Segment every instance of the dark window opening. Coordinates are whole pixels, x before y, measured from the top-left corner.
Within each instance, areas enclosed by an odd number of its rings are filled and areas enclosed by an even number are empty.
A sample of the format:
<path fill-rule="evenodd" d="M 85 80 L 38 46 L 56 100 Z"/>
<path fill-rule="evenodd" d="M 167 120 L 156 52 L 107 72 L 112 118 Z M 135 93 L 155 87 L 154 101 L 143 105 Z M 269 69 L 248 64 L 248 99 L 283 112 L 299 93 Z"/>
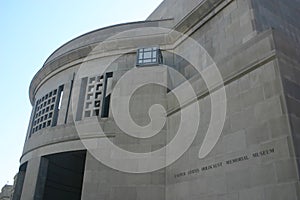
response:
<path fill-rule="evenodd" d="M 102 82 L 100 85 L 99 83 L 96 87 L 96 88 L 97 91 L 101 90 L 101 89 L 103 85 Z"/>
<path fill-rule="evenodd" d="M 85 111 L 85 117 L 90 117 L 91 115 L 91 111 Z"/>
<path fill-rule="evenodd" d="M 95 92 L 95 99 L 99 99 L 101 96 L 101 92 L 97 92 L 96 94 Z"/>
<path fill-rule="evenodd" d="M 111 92 L 109 87 L 111 87 L 109 83 L 111 83 L 111 80 L 113 76 L 113 72 L 109 72 L 105 74 L 104 85 L 103 96 L 101 112 L 101 118 L 105 118 L 109 117 L 110 98 L 111 96 L 110 92 Z"/>
<path fill-rule="evenodd" d="M 97 107 L 100 107 L 100 103 L 101 105 L 100 101 L 99 99 L 99 101 L 95 101 L 95 105 L 93 106 Z"/>
<path fill-rule="evenodd" d="M 109 94 L 104 100 L 102 108 L 102 112 L 101 117 L 104 118 L 105 118 L 109 117 L 109 113 L 110 101 L 111 94 Z"/>
<path fill-rule="evenodd" d="M 99 109 L 97 109 L 93 111 L 93 116 L 99 116 Z"/>

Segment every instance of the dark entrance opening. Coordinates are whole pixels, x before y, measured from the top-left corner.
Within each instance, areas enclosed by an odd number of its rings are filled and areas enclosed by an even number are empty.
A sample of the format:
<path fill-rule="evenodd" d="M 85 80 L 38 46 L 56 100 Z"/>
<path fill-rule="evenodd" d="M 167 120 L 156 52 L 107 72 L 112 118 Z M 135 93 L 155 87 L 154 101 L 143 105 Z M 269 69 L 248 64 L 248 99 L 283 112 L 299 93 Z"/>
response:
<path fill-rule="evenodd" d="M 74 152 L 61 153 L 47 156 L 44 157 L 47 163 L 47 169 L 44 189 L 43 194 L 43 200 L 80 200 L 81 198 L 82 185 L 85 165 L 86 151 L 78 151 Z"/>
<path fill-rule="evenodd" d="M 18 174 L 17 174 L 15 186 L 12 200 L 20 200 L 22 192 L 24 182 L 25 178 L 25 176 L 27 168 L 27 162 L 25 163 L 20 166 Z"/>

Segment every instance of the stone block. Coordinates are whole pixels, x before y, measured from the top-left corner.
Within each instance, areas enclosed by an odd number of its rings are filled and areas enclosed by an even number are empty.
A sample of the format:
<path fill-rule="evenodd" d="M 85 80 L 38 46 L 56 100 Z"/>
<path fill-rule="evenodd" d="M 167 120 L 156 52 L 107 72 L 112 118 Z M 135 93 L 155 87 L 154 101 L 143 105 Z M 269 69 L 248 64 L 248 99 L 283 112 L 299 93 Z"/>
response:
<path fill-rule="evenodd" d="M 293 181 L 297 181 L 298 179 L 297 171 L 296 167 L 296 163 L 294 159 L 290 159 L 286 160 L 281 160 L 276 162 L 275 165 L 277 181 L 280 183 L 284 183 Z"/>
<path fill-rule="evenodd" d="M 255 116 L 255 111 L 253 107 L 250 107 L 246 108 L 240 112 L 235 114 L 230 117 L 231 126 L 231 130 L 234 131 L 236 131 L 250 127 L 256 124 L 257 123 L 257 119 Z"/>
<path fill-rule="evenodd" d="M 241 105 L 243 108 L 247 108 L 248 106 L 252 106 L 262 101 L 263 101 L 264 97 L 263 88 L 261 87 L 255 87 L 257 88 L 252 88 L 247 91 L 244 92 L 240 94 Z"/>
<path fill-rule="evenodd" d="M 226 183 L 228 191 L 229 192 L 239 191 L 242 190 L 250 188 L 251 184 L 251 180 L 250 169 L 243 169 L 239 170 L 236 170 L 231 172 L 227 172 L 226 175 Z"/>
<path fill-rule="evenodd" d="M 263 85 L 264 94 L 264 98 L 266 99 L 270 98 L 274 96 L 278 96 L 283 94 L 283 92 L 280 81 L 279 79 L 275 79 L 275 80 L 269 82 L 265 82 Z"/>
<path fill-rule="evenodd" d="M 222 140 L 222 148 L 224 153 L 235 152 L 240 151 L 246 148 L 246 135 L 244 130 L 242 130 L 231 134 L 225 135 Z"/>
<path fill-rule="evenodd" d="M 253 188 L 252 188 L 240 191 L 239 194 L 239 199 L 242 200 L 265 200 L 264 194 L 264 190 L 263 188 L 255 187 Z"/>
<path fill-rule="evenodd" d="M 256 120 L 263 122 L 279 116 L 282 115 L 282 106 L 281 101 L 279 97 L 275 97 L 268 99 L 263 102 L 259 103 L 255 105 L 255 112 L 254 110 Z"/>
<path fill-rule="evenodd" d="M 284 136 L 289 134 L 289 129 L 288 120 L 286 115 L 285 115 L 274 118 L 268 121 L 268 125 L 270 132 L 272 138 L 275 138 Z"/>
<path fill-rule="evenodd" d="M 275 171 L 274 166 L 273 164 L 266 164 L 264 165 L 256 166 L 251 168 L 250 177 L 251 187 L 255 187 L 259 186 L 272 184 L 276 184 L 276 175 Z"/>
<path fill-rule="evenodd" d="M 263 143 L 269 139 L 269 134 L 270 136 L 268 125 L 267 123 L 263 123 L 256 126 L 252 127 L 246 129 L 246 137 L 247 145 L 248 147 L 254 144 L 258 144 Z"/>
<path fill-rule="evenodd" d="M 298 200 L 296 186 L 294 183 L 290 183 L 288 184 L 283 184 L 279 185 L 271 186 L 265 188 L 265 200 Z"/>

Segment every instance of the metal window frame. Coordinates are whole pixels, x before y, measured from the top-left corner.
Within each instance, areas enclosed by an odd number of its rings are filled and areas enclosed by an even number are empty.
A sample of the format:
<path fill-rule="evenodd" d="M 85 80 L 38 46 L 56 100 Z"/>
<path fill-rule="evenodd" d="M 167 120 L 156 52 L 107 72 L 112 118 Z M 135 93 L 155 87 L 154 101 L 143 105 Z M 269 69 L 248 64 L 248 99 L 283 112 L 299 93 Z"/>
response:
<path fill-rule="evenodd" d="M 155 65 L 162 64 L 163 61 L 161 51 L 159 47 L 157 46 L 154 46 L 150 47 L 144 47 L 137 49 L 136 56 L 136 65 L 137 67 L 146 66 L 151 66 Z M 151 53 L 151 55 L 149 58 L 145 58 L 145 53 Z M 149 62 L 145 62 L 145 60 L 149 60 Z M 156 53 L 156 56 L 154 56 L 154 53 Z"/>

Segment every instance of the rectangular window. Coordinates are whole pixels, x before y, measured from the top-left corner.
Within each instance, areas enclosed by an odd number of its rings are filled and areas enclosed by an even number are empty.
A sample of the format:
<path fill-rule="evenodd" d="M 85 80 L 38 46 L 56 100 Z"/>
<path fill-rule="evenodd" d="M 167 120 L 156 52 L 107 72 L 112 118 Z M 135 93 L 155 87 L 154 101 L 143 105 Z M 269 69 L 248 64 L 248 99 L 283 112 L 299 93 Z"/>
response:
<path fill-rule="evenodd" d="M 85 93 L 85 98 L 80 100 L 79 103 L 80 101 L 84 105 L 82 109 L 78 110 L 78 113 L 82 112 L 84 118 L 96 116 L 103 118 L 107 118 L 109 114 L 109 109 L 110 95 L 112 87 L 111 85 L 113 74 L 113 72 L 107 72 L 103 75 L 100 75 L 91 77 L 87 77 L 83 79 L 82 80 L 82 87 L 85 87 L 84 88 L 81 93 Z M 78 115 L 75 120 L 80 120 L 81 118 L 82 117 Z"/>
<path fill-rule="evenodd" d="M 137 50 L 137 61 L 136 65 L 139 66 L 150 65 L 154 65 L 161 64 L 163 60 L 161 52 L 159 48 L 157 47 L 152 47 L 150 48 L 141 48 Z"/>
<path fill-rule="evenodd" d="M 59 88 L 49 92 L 42 97 L 36 101 L 35 109 L 32 122 L 31 134 L 32 134 L 39 130 L 43 128 L 49 127 L 51 125 L 55 125 L 56 121 L 55 117 L 53 114 L 53 110 L 56 114 L 60 108 L 63 92 L 63 86 L 60 86 Z M 57 108 L 54 107 L 56 106 Z"/>
<path fill-rule="evenodd" d="M 102 104 L 101 117 L 104 118 L 108 118 L 109 116 L 110 99 L 112 87 L 112 81 L 113 73 L 111 72 L 109 72 L 105 74 L 104 85 L 103 95 Z"/>

